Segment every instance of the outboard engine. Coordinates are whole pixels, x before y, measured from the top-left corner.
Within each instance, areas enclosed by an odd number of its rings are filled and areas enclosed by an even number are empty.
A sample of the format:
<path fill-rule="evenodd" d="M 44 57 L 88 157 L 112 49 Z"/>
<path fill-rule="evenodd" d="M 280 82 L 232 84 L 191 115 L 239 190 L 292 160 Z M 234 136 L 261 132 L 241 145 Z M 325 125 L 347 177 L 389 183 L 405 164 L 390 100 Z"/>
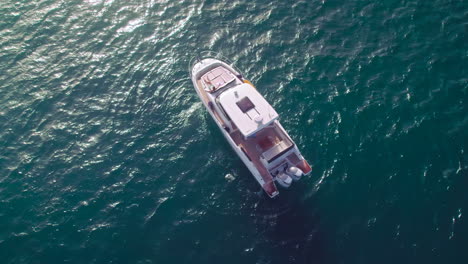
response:
<path fill-rule="evenodd" d="M 279 185 L 285 188 L 291 187 L 290 186 L 292 182 L 292 178 L 285 173 L 281 172 L 276 176 L 276 179 Z"/>
<path fill-rule="evenodd" d="M 286 172 L 294 181 L 298 181 L 302 176 L 303 175 L 303 171 L 297 167 L 291 166 L 286 171 Z"/>

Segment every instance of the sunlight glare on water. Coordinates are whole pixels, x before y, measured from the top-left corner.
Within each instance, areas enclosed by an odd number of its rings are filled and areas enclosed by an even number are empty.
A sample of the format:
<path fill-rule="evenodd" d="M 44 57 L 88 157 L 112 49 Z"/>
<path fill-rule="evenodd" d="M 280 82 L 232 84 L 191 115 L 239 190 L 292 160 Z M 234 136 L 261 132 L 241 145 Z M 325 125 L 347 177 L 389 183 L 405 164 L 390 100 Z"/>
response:
<path fill-rule="evenodd" d="M 69 1 L 50 0 L 46 1 L 3 1 L 0 5 L 0 221 L 0 254 L 3 263 L 403 263 L 465 263 L 467 258 L 466 190 L 468 186 L 467 143 L 468 122 L 466 21 L 468 6 L 464 1 L 251 1 L 117 1 L 99 0 Z M 280 115 L 282 124 L 314 168 L 312 173 L 272 200 L 264 194 L 247 169 L 231 149 L 195 92 L 186 67 L 191 59 L 205 49 L 218 52 L 232 61 L 266 98 Z"/>

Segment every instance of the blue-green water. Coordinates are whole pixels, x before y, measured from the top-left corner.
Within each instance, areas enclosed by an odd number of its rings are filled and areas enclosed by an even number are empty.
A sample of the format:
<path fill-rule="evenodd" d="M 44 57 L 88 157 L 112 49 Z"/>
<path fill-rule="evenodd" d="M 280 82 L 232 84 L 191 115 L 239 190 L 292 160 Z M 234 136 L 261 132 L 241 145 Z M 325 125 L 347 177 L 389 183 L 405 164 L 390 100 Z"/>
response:
<path fill-rule="evenodd" d="M 310 1 L 114 1 L 106 0 L 70 1 L 65 0 L 25 1 L 0 1 L 0 258 L 3 263 L 467 263 L 468 259 L 468 148 L 468 3 L 462 0 Z M 267 198 L 239 159 L 229 147 L 199 100 L 190 82 L 187 67 L 190 59 L 203 50 L 216 51 L 231 59 L 269 100 L 281 116 L 282 123 L 314 168 L 312 175 L 298 183 L 274 200 Z"/>

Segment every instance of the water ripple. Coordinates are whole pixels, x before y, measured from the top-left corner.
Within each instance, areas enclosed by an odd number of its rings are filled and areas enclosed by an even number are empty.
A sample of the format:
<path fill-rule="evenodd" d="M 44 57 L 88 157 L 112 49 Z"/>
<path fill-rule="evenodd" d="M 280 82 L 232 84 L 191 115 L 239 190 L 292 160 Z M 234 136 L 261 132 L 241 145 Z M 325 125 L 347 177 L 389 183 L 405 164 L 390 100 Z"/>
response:
<path fill-rule="evenodd" d="M 292 3 L 200 1 L 137 1 L 123 2 L 108 0 L 64 1 L 49 0 L 36 2 L 7 2 L 0 4 L 0 106 L 0 216 L 3 226 L 0 236 L 0 252 L 6 263 L 79 261 L 84 262 L 212 262 L 234 254 L 233 263 L 308 263 L 373 262 L 377 259 L 402 259 L 420 262 L 424 257 L 449 261 L 463 255 L 458 249 L 466 232 L 463 215 L 466 209 L 463 200 L 468 170 L 465 133 L 468 123 L 466 104 L 466 5 L 459 1 L 426 3 L 419 1 L 351 1 L 339 4 L 333 1 L 296 1 Z M 282 123 L 314 167 L 313 174 L 273 201 L 266 197 L 225 141 L 193 90 L 185 67 L 192 56 L 205 49 L 217 51 L 230 58 L 282 116 Z"/>

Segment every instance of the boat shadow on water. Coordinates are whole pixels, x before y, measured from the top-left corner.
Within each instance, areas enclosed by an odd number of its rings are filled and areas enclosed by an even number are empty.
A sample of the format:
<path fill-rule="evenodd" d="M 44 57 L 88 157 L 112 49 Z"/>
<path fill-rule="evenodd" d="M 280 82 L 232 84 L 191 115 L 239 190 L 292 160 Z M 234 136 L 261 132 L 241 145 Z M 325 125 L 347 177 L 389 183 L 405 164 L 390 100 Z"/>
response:
<path fill-rule="evenodd" d="M 296 194 L 302 192 L 299 189 L 306 187 L 300 186 L 290 187 L 294 190 L 283 191 L 280 196 L 272 200 L 267 197 L 259 201 L 254 212 L 252 212 L 251 216 L 257 229 L 264 237 L 266 246 L 271 250 L 268 263 L 337 263 L 337 259 L 333 255 L 329 248 L 330 243 L 323 229 L 319 213 L 315 209 L 315 200 L 313 196 L 304 201 Z"/>

